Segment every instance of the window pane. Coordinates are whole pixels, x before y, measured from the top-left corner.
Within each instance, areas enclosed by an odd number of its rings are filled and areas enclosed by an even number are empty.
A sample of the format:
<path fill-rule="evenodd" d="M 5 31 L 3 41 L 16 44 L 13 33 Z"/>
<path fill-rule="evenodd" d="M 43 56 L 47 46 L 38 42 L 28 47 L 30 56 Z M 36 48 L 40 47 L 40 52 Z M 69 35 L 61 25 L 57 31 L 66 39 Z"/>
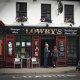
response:
<path fill-rule="evenodd" d="M 22 58 L 31 57 L 31 52 L 32 54 L 31 50 L 32 52 L 31 48 L 32 42 L 31 41 L 31 37 L 29 36 L 15 36 L 15 57 L 19 56 L 17 57 Z"/>
<path fill-rule="evenodd" d="M 26 16 L 27 18 L 27 3 L 22 3 L 24 2 L 20 3 L 22 2 L 17 2 L 16 5 L 16 13 L 17 15 L 15 16 L 19 17 Z"/>
<path fill-rule="evenodd" d="M 51 4 L 41 4 L 41 18 L 44 17 L 49 17 L 51 20 Z"/>
<path fill-rule="evenodd" d="M 65 5 L 65 14 L 73 14 L 73 5 Z"/>
<path fill-rule="evenodd" d="M 23 12 L 17 12 L 17 17 L 23 17 L 23 16 L 27 17 L 27 13 Z"/>
<path fill-rule="evenodd" d="M 65 16 L 64 20 L 66 21 L 66 19 L 68 23 L 69 22 L 74 23 L 74 15 L 73 17 L 74 13 L 73 9 L 74 11 L 74 6 L 72 5 L 65 5 L 65 15 L 63 16 Z"/>
<path fill-rule="evenodd" d="M 77 54 L 76 56 L 77 52 L 77 37 L 67 37 L 67 63 L 70 65 L 75 65 L 77 63 L 73 63 L 77 61 Z"/>
<path fill-rule="evenodd" d="M 17 3 L 17 11 L 22 12 L 28 11 L 27 10 L 27 3 L 19 3 L 21 2 Z"/>

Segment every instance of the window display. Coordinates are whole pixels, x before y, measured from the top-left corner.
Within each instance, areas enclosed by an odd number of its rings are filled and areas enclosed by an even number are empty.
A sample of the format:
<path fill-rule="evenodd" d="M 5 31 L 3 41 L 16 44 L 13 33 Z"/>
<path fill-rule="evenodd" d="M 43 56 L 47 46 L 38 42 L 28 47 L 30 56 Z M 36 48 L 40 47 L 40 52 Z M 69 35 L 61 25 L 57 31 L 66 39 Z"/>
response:
<path fill-rule="evenodd" d="M 59 44 L 59 56 L 64 56 L 64 41 L 60 41 Z"/>
<path fill-rule="evenodd" d="M 27 42 L 26 44 L 27 46 L 31 46 L 31 42 Z"/>
<path fill-rule="evenodd" d="M 68 65 L 76 65 L 77 57 L 77 51 L 78 47 L 77 42 L 77 37 L 67 37 L 67 61 Z"/>
<path fill-rule="evenodd" d="M 12 55 L 12 42 L 8 42 L 8 56 L 11 57 Z"/>
<path fill-rule="evenodd" d="M 16 36 L 15 39 L 15 58 L 17 53 L 19 56 L 19 58 L 24 58 L 31 57 L 31 45 L 32 45 L 31 41 L 31 37 L 27 36 Z"/>
<path fill-rule="evenodd" d="M 67 66 L 66 63 L 67 65 L 66 61 L 67 63 L 66 58 L 66 36 L 57 36 L 56 40 L 58 41 L 56 41 L 59 52 L 57 63 L 58 66 Z"/>
<path fill-rule="evenodd" d="M 25 47 L 25 42 L 22 42 L 22 47 Z"/>
<path fill-rule="evenodd" d="M 20 42 L 16 42 L 16 46 L 20 46 Z"/>

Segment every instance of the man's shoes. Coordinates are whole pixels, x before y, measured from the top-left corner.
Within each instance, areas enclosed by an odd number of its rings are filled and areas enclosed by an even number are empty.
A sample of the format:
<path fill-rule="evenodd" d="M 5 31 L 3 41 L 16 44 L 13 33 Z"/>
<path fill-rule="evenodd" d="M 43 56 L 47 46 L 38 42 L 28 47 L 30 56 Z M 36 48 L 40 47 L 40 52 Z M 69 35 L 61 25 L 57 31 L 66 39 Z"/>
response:
<path fill-rule="evenodd" d="M 53 68 L 56 68 L 55 64 L 54 66 L 53 64 Z"/>

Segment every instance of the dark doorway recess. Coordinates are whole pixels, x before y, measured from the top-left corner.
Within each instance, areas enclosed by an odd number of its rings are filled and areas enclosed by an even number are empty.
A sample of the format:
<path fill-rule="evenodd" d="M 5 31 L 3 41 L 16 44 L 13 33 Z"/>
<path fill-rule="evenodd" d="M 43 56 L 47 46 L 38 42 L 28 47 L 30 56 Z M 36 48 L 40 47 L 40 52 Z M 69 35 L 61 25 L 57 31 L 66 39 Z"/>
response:
<path fill-rule="evenodd" d="M 48 56 L 48 66 L 52 66 L 52 63 L 50 54 L 54 45 L 56 45 L 56 38 L 54 37 L 43 37 L 45 38 L 41 38 L 41 56 L 40 59 L 41 57 L 40 61 L 42 63 L 40 63 L 42 68 L 43 66 L 44 68 L 44 51 L 45 43 L 46 41 L 49 45 L 49 48 L 50 52 Z"/>

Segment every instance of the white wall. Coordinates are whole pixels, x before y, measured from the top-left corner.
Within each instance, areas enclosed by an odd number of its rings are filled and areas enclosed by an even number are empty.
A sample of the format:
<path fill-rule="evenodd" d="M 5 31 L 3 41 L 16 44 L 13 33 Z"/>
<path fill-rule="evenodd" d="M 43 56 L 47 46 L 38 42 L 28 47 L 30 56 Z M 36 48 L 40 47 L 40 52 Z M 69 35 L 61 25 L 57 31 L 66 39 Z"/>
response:
<path fill-rule="evenodd" d="M 69 26 L 70 23 L 65 23 L 64 20 L 64 11 L 63 9 L 63 13 L 62 13 L 59 15 L 57 15 L 58 11 L 57 13 L 58 4 L 57 1 L 53 0 L 38 0 L 34 2 L 32 1 L 34 0 L 2 0 L 4 1 L 0 1 L 0 20 L 1 20 L 7 25 L 20 25 L 20 23 L 16 22 L 16 18 L 15 20 L 16 16 L 16 2 L 27 2 L 27 13 L 28 21 L 24 23 L 25 26 L 29 25 L 32 26 L 30 25 L 35 26 L 42 26 L 46 25 L 46 22 L 42 22 L 40 21 L 41 15 L 41 3 L 50 4 L 51 4 L 51 13 L 52 23 L 48 23 L 50 27 L 51 25 L 51 27 L 58 26 L 56 27 L 61 26 L 61 27 L 64 26 L 62 27 Z M 62 1 L 63 4 L 73 4 L 74 6 L 74 20 L 75 24 L 73 26 L 77 27 L 80 26 L 80 14 L 79 16 L 80 12 L 80 3 L 78 2 L 66 1 Z"/>

